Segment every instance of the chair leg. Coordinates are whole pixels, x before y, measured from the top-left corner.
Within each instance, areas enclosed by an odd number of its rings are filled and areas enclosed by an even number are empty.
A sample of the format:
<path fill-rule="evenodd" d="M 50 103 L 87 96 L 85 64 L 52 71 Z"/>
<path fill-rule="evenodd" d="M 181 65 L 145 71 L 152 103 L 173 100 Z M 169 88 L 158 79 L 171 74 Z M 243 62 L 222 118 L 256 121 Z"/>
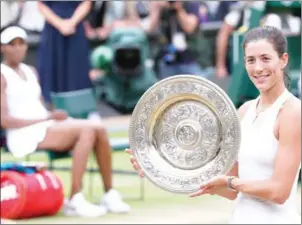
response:
<path fill-rule="evenodd" d="M 91 167 L 91 170 L 89 172 L 89 193 L 91 201 L 93 201 L 93 196 L 94 198 L 93 193 L 93 184 L 94 178 L 93 180 L 94 176 L 93 178 L 94 173 L 93 175 L 93 170 Z"/>
<path fill-rule="evenodd" d="M 25 161 L 28 162 L 30 161 L 30 155 L 29 154 L 25 156 Z"/>
<path fill-rule="evenodd" d="M 51 172 L 54 168 L 53 165 L 53 160 L 49 159 L 48 168 Z"/>

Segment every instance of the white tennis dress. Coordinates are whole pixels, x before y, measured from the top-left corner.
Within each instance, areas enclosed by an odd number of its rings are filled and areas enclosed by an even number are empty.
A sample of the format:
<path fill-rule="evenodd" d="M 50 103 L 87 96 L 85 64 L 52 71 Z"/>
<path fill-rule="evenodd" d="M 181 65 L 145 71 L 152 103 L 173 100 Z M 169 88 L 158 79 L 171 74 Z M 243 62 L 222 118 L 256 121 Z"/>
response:
<path fill-rule="evenodd" d="M 274 127 L 278 113 L 284 103 L 291 95 L 288 90 L 285 90 L 273 104 L 270 108 L 259 114 L 256 119 L 256 107 L 260 97 L 253 101 L 251 105 L 243 119 L 241 124 L 242 128 L 242 143 L 238 158 L 239 166 L 239 177 L 244 180 L 263 180 L 268 179 L 273 175 L 274 161 L 278 147 L 278 141 L 275 137 L 274 132 Z M 295 223 L 300 224 L 301 220 L 301 215 L 298 210 L 297 191 L 298 172 L 289 197 L 284 204 L 276 204 L 272 202 L 263 200 L 241 193 L 239 193 L 235 203 L 235 207 L 230 222 L 232 224 L 286 224 L 291 224 Z"/>
<path fill-rule="evenodd" d="M 4 77 L 6 81 L 6 90 L 8 113 L 13 117 L 21 119 L 44 119 L 48 117 L 48 112 L 41 101 L 41 89 L 36 76 L 31 68 L 25 64 L 20 64 L 20 68 L 24 73 L 26 77 L 26 80 L 22 79 L 16 72 L 5 64 L 1 63 L 1 73 Z M 17 157 L 22 157 L 35 151 L 38 145 L 45 137 L 48 127 L 55 123 L 52 119 L 47 121 L 38 123 L 23 128 L 11 129 L 6 129 L 6 136 L 8 148 L 13 155 Z"/>

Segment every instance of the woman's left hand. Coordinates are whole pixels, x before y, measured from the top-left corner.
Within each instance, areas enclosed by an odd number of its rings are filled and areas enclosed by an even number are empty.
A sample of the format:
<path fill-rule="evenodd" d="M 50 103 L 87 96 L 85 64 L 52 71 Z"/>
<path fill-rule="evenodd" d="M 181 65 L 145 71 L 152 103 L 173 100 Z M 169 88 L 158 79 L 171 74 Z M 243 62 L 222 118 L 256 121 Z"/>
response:
<path fill-rule="evenodd" d="M 60 33 L 61 31 L 62 35 L 67 36 L 73 35 L 76 31 L 76 23 L 71 19 L 63 19 L 60 25 Z"/>
<path fill-rule="evenodd" d="M 223 175 L 221 176 L 217 176 L 211 179 L 200 186 L 200 190 L 197 191 L 189 195 L 190 197 L 194 197 L 206 194 L 215 194 L 216 191 L 227 186 L 227 182 L 228 176 Z"/>

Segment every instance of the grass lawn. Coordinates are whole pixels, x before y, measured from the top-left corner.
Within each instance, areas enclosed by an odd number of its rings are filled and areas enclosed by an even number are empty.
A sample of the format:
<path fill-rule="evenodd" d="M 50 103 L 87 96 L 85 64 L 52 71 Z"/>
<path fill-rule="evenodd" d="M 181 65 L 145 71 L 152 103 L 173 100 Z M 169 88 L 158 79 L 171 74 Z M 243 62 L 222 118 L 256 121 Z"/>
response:
<path fill-rule="evenodd" d="M 161 208 L 165 209 L 179 205 L 183 207 L 187 206 L 198 205 L 201 203 L 200 199 L 194 198 L 195 199 L 190 198 L 186 195 L 179 195 L 167 192 L 155 186 L 146 179 L 143 180 L 145 189 L 145 196 L 144 200 L 139 200 L 141 180 L 137 175 L 128 175 L 114 174 L 113 177 L 114 186 L 124 197 L 126 202 L 130 204 L 134 212 L 137 213 L 142 210 L 147 211 L 154 208 Z M 103 186 L 100 178 L 97 173 L 93 174 L 93 183 L 92 188 L 93 192 L 92 196 L 89 191 L 89 174 L 87 172 L 84 178 L 84 193 L 88 199 L 96 203 L 98 202 L 103 193 Z M 78 223 L 90 221 L 93 223 L 94 219 L 78 219 L 74 222 L 72 218 L 65 217 L 60 211 L 56 216 L 18 221 L 21 223 L 25 223 L 29 224 L 34 223 L 54 223 L 58 222 L 68 223 L 72 221 L 71 223 Z M 128 155 L 122 151 L 113 153 L 113 168 L 116 169 L 132 170 Z M 64 185 L 65 196 L 68 197 L 70 186 L 70 171 L 54 171 L 61 179 Z M 109 214 L 96 221 L 99 223 L 107 223 L 115 219 L 125 219 L 129 216 L 133 216 L 134 215 L 119 215 Z M 31 156 L 31 161 L 40 161 L 47 160 L 46 153 L 37 153 Z M 18 161 L 9 154 L 1 152 L 1 162 Z M 58 165 L 71 166 L 71 159 L 62 159 L 55 163 Z M 93 156 L 91 156 L 89 162 L 90 166 L 96 166 Z M 206 197 L 203 200 L 203 202 L 210 200 Z M 23 159 L 19 159 L 21 162 Z"/>
<path fill-rule="evenodd" d="M 89 224 L 106 224 L 113 223 L 117 224 L 136 223 L 140 224 L 145 223 L 227 223 L 227 219 L 231 213 L 233 202 L 225 199 L 214 196 L 205 196 L 197 198 L 190 198 L 186 195 L 176 194 L 170 193 L 159 188 L 154 185 L 146 179 L 143 179 L 145 195 L 144 201 L 139 199 L 140 194 L 141 180 L 137 175 L 123 175 L 114 173 L 113 178 L 114 187 L 123 195 L 125 199 L 132 207 L 132 211 L 128 214 L 122 215 L 108 214 L 100 218 L 75 218 L 65 217 L 60 211 L 57 215 L 50 217 L 44 217 L 17 221 L 21 224 L 53 224 L 57 223 L 70 224 L 78 224 L 82 223 Z M 84 179 L 84 192 L 87 198 L 93 202 L 98 203 L 103 193 L 103 186 L 99 174 L 95 172 L 90 178 L 90 174 L 86 173 Z M 128 155 L 122 151 L 113 153 L 113 169 L 133 171 Z M 65 196 L 68 197 L 70 188 L 70 171 L 54 171 L 61 179 L 64 185 Z M 21 161 L 26 160 L 23 158 L 16 160 L 11 154 L 1 152 L 1 163 L 11 161 Z M 31 156 L 31 161 L 43 161 L 47 162 L 47 156 L 44 152 L 36 153 Z M 66 166 L 71 166 L 71 158 L 56 160 L 55 165 Z M 126 137 L 127 133 L 124 131 L 112 134 L 111 137 L 120 138 Z M 94 158 L 91 154 L 88 163 L 89 167 L 97 167 Z M 299 188 L 299 193 L 301 197 L 301 188 Z M 298 206 L 301 210 L 301 201 Z M 91 190 L 89 185 L 92 180 Z"/>

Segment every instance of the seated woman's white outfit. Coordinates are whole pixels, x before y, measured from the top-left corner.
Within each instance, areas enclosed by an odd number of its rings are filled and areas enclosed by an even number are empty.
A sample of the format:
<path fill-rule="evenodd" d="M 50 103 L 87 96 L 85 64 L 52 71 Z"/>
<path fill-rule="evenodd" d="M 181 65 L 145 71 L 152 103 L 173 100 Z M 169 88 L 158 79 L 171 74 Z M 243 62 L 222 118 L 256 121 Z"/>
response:
<path fill-rule="evenodd" d="M 42 103 L 41 100 L 41 89 L 37 78 L 32 69 L 27 64 L 20 64 L 20 68 L 24 73 L 26 77 L 26 81 L 12 69 L 5 64 L 1 64 L 1 73 L 4 77 L 6 81 L 6 89 L 8 112 L 13 117 L 21 119 L 43 119 L 47 118 L 49 113 Z M 130 206 L 123 202 L 121 197 L 117 191 L 113 189 L 105 193 L 98 206 L 87 202 L 82 192 L 76 194 L 70 200 L 66 202 L 64 209 L 64 214 L 70 216 L 95 217 L 104 215 L 109 211 L 116 213 L 125 213 L 130 211 Z M 6 129 L 7 144 L 10 151 L 15 157 L 22 157 L 35 151 L 39 143 L 44 140 L 48 128 L 57 122 L 53 120 L 47 120 L 47 121 L 28 126 L 22 128 Z"/>
<path fill-rule="evenodd" d="M 1 62 L 1 73 L 4 77 L 6 82 L 6 91 L 8 112 L 10 116 L 20 119 L 36 120 L 37 119 L 46 119 L 48 116 L 48 112 L 41 101 L 41 89 L 37 78 L 33 70 L 27 64 L 20 64 L 20 69 L 24 72 L 26 79 L 21 78 L 14 70 Z M 47 120 L 47 121 L 38 123 L 21 128 L 6 129 L 6 135 L 8 150 L 16 157 L 22 157 L 35 151 L 39 143 L 44 140 L 47 130 L 55 121 L 53 120 Z"/>

